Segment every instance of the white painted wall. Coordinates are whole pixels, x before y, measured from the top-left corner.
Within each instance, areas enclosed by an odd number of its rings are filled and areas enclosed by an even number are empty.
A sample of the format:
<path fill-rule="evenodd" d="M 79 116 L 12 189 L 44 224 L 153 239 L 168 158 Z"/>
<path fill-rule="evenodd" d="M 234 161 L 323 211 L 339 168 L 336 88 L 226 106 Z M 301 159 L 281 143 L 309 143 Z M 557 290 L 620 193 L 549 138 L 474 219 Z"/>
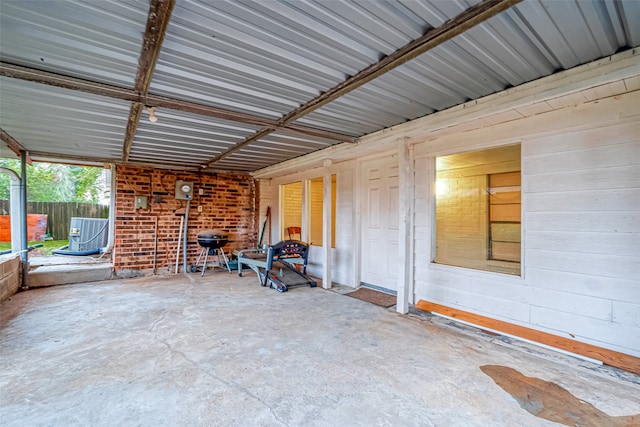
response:
<path fill-rule="evenodd" d="M 332 263 L 332 282 L 355 287 L 354 266 L 356 249 L 355 238 L 355 227 L 356 219 L 354 209 L 354 185 L 355 173 L 354 169 L 355 161 L 345 161 L 330 166 L 330 172 L 336 175 L 336 241 L 335 248 L 331 249 Z M 266 180 L 260 180 L 260 203 L 261 225 L 262 225 L 267 206 L 271 206 L 272 218 L 271 232 L 274 237 L 272 243 L 279 242 L 279 185 L 321 177 L 324 173 L 323 168 L 314 168 L 306 171 L 289 174 Z M 319 246 L 312 246 L 309 261 L 308 272 L 317 278 L 322 278 L 322 271 L 323 249 Z"/>
<path fill-rule="evenodd" d="M 414 180 L 405 180 L 413 195 L 409 225 L 405 234 L 414 253 L 404 263 L 411 281 L 407 298 L 412 303 L 423 299 L 640 357 L 640 51 L 634 49 L 595 62 L 363 137 L 358 144 L 342 144 L 257 172 L 257 178 L 270 178 L 266 191 L 261 185 L 261 202 L 277 206 L 277 184 L 323 176 L 321 165 L 327 158 L 332 160 L 332 173 L 337 173 L 337 242 L 332 254 L 332 277 L 335 282 L 356 287 L 361 255 L 359 230 L 360 198 L 358 187 L 362 159 L 367 156 L 398 153 L 399 141 L 410 146 Z M 433 264 L 434 156 L 517 143 L 522 143 L 523 277 Z M 311 272 L 322 272 L 321 266 L 315 265 Z M 273 226 L 277 230 L 277 209 Z M 323 259 L 319 248 L 317 260 Z"/>
<path fill-rule="evenodd" d="M 470 132 L 451 132 L 446 136 L 415 146 L 416 194 L 415 215 L 415 287 L 416 299 L 422 299 L 533 328 L 640 357 L 640 92 L 636 91 L 625 95 L 533 116 Z M 523 277 L 516 277 L 432 264 L 433 230 L 431 226 L 433 207 L 433 158 L 437 155 L 513 142 L 522 142 L 523 254 Z"/>

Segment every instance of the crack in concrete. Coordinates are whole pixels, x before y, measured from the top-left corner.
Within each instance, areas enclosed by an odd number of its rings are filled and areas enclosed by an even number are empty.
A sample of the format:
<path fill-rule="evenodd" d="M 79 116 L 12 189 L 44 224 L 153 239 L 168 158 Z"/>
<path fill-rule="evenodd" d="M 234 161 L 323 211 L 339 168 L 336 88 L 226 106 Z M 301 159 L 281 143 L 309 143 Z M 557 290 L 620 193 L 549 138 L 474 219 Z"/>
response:
<path fill-rule="evenodd" d="M 230 382 L 223 379 L 202 368 L 197 362 L 191 359 L 183 352 L 174 348 L 167 340 L 160 337 L 157 333 L 153 333 L 156 328 L 176 307 L 170 307 L 162 311 L 164 312 L 151 324 L 149 330 L 152 334 L 154 341 L 164 345 L 167 351 L 157 358 L 154 367 L 157 372 L 158 360 L 166 354 L 177 354 L 182 357 L 185 361 L 210 378 L 215 380 L 229 387 L 231 387 L 247 395 L 267 408 L 276 421 L 286 427 L 290 427 L 287 423 L 280 419 L 272 407 L 263 400 L 251 392 L 246 388 L 236 383 Z M 179 304 L 184 301 L 195 282 L 193 278 L 188 275 L 186 275 L 190 283 L 185 287 L 179 300 Z"/>

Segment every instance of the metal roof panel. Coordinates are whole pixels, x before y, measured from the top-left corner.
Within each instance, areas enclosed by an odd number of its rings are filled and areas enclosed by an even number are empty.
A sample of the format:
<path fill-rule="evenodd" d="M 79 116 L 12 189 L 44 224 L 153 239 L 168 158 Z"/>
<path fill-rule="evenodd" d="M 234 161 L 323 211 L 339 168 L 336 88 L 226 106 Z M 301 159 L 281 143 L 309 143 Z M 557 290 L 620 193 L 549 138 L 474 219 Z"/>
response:
<path fill-rule="evenodd" d="M 82 2 L 33 0 L 1 0 L 0 5 L 0 58 L 7 62 L 94 81 L 128 87 L 132 86 L 136 73 L 149 6 L 145 2 L 123 1 Z"/>
<path fill-rule="evenodd" d="M 31 151 L 62 154 L 67 156 L 119 160 L 122 155 L 122 150 L 129 109 L 129 103 L 65 89 L 0 77 L 0 127 Z"/>

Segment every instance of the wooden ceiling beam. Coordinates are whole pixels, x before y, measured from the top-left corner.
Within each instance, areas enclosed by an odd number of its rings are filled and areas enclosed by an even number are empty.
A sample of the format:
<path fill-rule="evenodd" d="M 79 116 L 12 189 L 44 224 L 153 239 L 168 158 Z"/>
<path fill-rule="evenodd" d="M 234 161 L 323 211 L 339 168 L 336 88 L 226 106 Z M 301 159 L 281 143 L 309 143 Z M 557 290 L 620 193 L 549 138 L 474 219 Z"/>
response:
<path fill-rule="evenodd" d="M 0 61 L 0 76 L 6 77 L 38 83 L 107 97 L 128 101 L 140 101 L 142 98 L 131 89 L 95 82 L 73 77 L 66 76 L 50 72 L 39 70 Z"/>
<path fill-rule="evenodd" d="M 271 128 L 277 130 L 290 131 L 311 136 L 324 138 L 336 141 L 354 143 L 356 138 L 345 134 L 293 124 L 282 126 L 275 120 L 197 103 L 158 95 L 147 94 L 145 98 L 131 89 L 81 79 L 29 68 L 0 61 L 0 76 L 8 77 L 97 95 L 132 102 L 137 102 L 150 107 L 156 107 L 187 112 L 199 115 L 252 125 Z"/>
<path fill-rule="evenodd" d="M 162 44 L 175 2 L 175 0 L 151 0 L 145 33 L 143 39 L 142 49 L 139 57 L 137 73 L 133 91 L 145 101 L 151 84 L 152 78 L 160 53 Z M 144 107 L 143 103 L 136 101 L 131 104 L 123 148 L 123 161 L 128 161 L 134 140 L 141 114 L 141 112 Z"/>
<path fill-rule="evenodd" d="M 264 127 L 276 130 L 290 131 L 311 136 L 319 137 L 342 142 L 355 143 L 357 138 L 352 136 L 326 130 L 291 124 L 284 126 L 280 126 L 276 120 L 266 118 L 205 105 L 156 95 L 149 94 L 146 99 L 146 105 L 153 107 L 158 107 L 171 109 L 237 122 Z"/>
<path fill-rule="evenodd" d="M 28 150 L 20 143 L 16 140 L 2 128 L 0 128 L 0 140 L 6 143 L 8 148 L 12 151 L 19 157 L 21 157 L 21 152 L 23 151 L 28 153 Z M 27 153 L 27 163 L 32 166 L 32 160 Z"/>
<path fill-rule="evenodd" d="M 403 46 L 384 58 L 359 72 L 284 116 L 279 122 L 280 125 L 286 125 L 335 100 L 405 63 L 428 51 L 496 15 L 510 8 L 523 0 L 485 0 L 467 9 L 455 17 L 448 20 L 440 26 L 429 31 L 422 36 Z"/>
<path fill-rule="evenodd" d="M 278 122 L 278 126 L 287 126 L 296 120 L 333 101 L 351 92 L 365 84 L 428 51 L 494 16 L 518 3 L 523 0 L 484 0 L 444 23 L 440 26 L 429 31 L 419 38 L 414 40 L 375 63 L 364 69 L 282 117 Z M 236 147 L 241 148 L 259 138 L 251 137 L 210 160 L 207 164 L 209 166 L 236 151 Z M 263 136 L 269 134 L 268 129 L 264 129 L 255 134 Z"/>
<path fill-rule="evenodd" d="M 210 167 L 217 162 L 246 146 L 268 135 L 273 132 L 273 129 L 265 128 L 246 138 L 229 149 L 208 161 L 205 165 L 202 166 L 203 169 Z"/>

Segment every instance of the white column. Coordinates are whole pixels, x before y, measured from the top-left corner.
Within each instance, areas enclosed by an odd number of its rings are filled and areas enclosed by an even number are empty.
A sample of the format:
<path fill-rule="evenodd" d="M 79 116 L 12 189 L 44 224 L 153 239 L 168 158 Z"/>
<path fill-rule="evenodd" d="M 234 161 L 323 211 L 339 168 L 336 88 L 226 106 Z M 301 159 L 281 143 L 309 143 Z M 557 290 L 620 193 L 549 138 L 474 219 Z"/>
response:
<path fill-rule="evenodd" d="M 353 268 L 352 283 L 354 288 L 358 288 L 360 286 L 361 278 L 361 259 L 362 255 L 361 242 L 362 236 L 361 207 L 362 199 L 361 195 L 362 187 L 361 183 L 362 179 L 361 174 L 362 168 L 361 161 L 356 160 L 352 177 L 352 213 L 352 220 L 353 240 L 352 244 L 353 252 Z"/>
<path fill-rule="evenodd" d="M 413 260 L 411 240 L 413 193 L 413 169 L 411 148 L 405 138 L 398 139 L 399 193 L 399 220 L 398 239 L 400 268 L 398 277 L 397 298 L 396 311 L 400 313 L 407 313 L 411 289 L 411 284 L 413 264 Z"/>
<path fill-rule="evenodd" d="M 326 159 L 323 164 L 324 168 L 323 179 L 323 251 L 324 255 L 322 283 L 322 287 L 325 289 L 331 289 L 331 262 L 332 234 L 332 179 L 331 166 L 332 162 L 330 159 Z"/>
<path fill-rule="evenodd" d="M 11 248 L 14 253 L 22 250 L 22 241 L 21 208 L 22 210 L 21 201 L 21 181 L 19 175 L 11 169 L 0 167 L 0 173 L 4 173 L 8 175 L 10 179 L 10 219 L 11 241 Z"/>

